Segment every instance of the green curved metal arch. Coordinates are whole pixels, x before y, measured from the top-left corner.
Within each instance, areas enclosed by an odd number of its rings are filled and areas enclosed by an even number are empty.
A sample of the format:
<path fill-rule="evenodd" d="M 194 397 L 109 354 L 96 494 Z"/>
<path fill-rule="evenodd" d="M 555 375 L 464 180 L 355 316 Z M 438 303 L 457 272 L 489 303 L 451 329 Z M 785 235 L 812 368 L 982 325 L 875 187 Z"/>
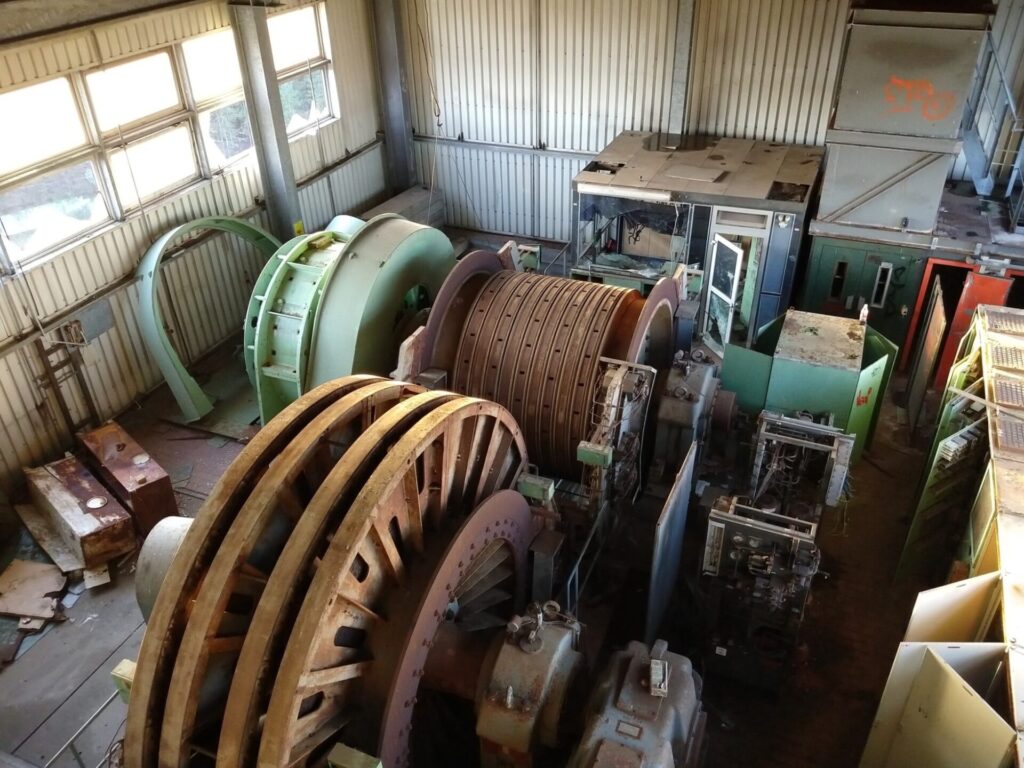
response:
<path fill-rule="evenodd" d="M 185 368 L 165 331 L 157 294 L 161 279 L 160 268 L 166 249 L 175 239 L 195 230 L 209 229 L 233 234 L 252 244 L 269 258 L 282 245 L 275 237 L 258 227 L 238 219 L 227 217 L 203 217 L 170 229 L 149 247 L 135 272 L 140 281 L 140 298 L 137 317 L 146 347 L 155 359 L 187 421 L 196 421 L 211 411 L 214 405 Z"/>

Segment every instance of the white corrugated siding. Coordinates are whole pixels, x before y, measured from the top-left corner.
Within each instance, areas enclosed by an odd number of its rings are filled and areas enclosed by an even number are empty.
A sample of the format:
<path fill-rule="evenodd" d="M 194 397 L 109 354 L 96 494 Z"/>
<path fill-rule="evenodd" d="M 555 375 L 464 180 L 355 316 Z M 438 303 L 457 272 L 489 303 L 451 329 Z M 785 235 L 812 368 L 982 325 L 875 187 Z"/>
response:
<path fill-rule="evenodd" d="M 848 0 L 696 0 L 686 124 L 687 133 L 726 136 L 806 144 L 822 144 L 838 72 L 848 10 Z"/>
<path fill-rule="evenodd" d="M 255 163 L 250 161 L 204 183 L 22 273 L 0 280 L 0 344 L 24 333 L 98 294 L 130 276 L 150 243 L 171 226 L 204 216 L 237 214 L 251 209 L 262 192 Z M 340 118 L 290 144 L 297 178 L 311 180 L 300 187 L 300 204 L 309 229 L 320 227 L 339 212 L 357 212 L 379 201 L 385 188 L 382 146 L 359 150 L 377 138 L 379 111 L 371 28 L 371 0 L 327 0 L 327 15 L 340 99 Z M 190 363 L 238 330 L 252 283 L 263 263 L 253 249 L 232 236 L 221 235 L 195 245 L 167 263 L 162 309 L 182 358 Z M 0 51 L 0 88 L 13 86 L 161 45 L 228 23 L 223 3 L 201 3 Z M 36 382 L 42 371 L 33 345 L 21 345 L 0 354 L 0 489 L 11 489 L 23 467 L 51 458 L 71 442 L 52 394 Z M 111 418 L 161 381 L 159 372 L 146 351 L 135 320 L 139 291 L 133 282 L 107 294 L 115 325 L 83 348 L 84 371 L 102 417 Z M 63 387 L 75 417 L 85 416 L 85 406 L 70 383 Z M 249 219 L 266 227 L 266 216 L 262 212 Z M 352 153 L 356 156 L 324 173 Z"/>
<path fill-rule="evenodd" d="M 678 0 L 550 0 L 541 3 L 539 55 L 540 59 L 540 139 L 545 147 L 597 153 L 623 130 L 656 131 L 667 130 L 676 42 Z"/>
<path fill-rule="evenodd" d="M 414 130 L 420 134 L 523 147 L 542 147 L 597 152 L 622 130 L 662 130 L 667 124 L 675 41 L 677 1 L 671 0 L 499 0 L 438 0 L 404 0 L 402 6 Z M 435 108 L 440 110 L 441 127 L 438 132 Z"/>
<path fill-rule="evenodd" d="M 500 233 L 564 241 L 569 239 L 570 182 L 587 161 L 586 157 L 491 148 L 442 142 L 421 141 L 416 143 L 416 160 L 422 178 L 434 178 L 436 185 L 443 191 L 446 207 L 445 221 L 451 225 Z"/>
<path fill-rule="evenodd" d="M 401 0 L 413 125 L 417 135 L 489 143 L 496 147 L 438 144 L 436 164 L 433 142 L 418 141 L 416 153 L 420 178 L 444 188 L 449 223 L 497 232 L 561 239 L 568 237 L 569 185 L 586 158 L 544 153 L 547 149 L 596 154 L 621 130 L 665 130 L 668 124 L 678 2 L 673 0 Z"/>

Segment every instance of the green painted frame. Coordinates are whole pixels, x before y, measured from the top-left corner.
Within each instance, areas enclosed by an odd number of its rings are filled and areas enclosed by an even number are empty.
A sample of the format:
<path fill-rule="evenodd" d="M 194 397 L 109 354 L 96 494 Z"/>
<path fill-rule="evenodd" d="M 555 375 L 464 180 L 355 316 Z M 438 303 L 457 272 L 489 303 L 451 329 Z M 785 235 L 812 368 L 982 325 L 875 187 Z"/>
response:
<path fill-rule="evenodd" d="M 187 422 L 197 421 L 213 410 L 213 403 L 185 368 L 166 332 L 157 294 L 161 283 L 161 263 L 170 244 L 182 236 L 198 230 L 211 230 L 233 234 L 252 244 L 270 259 L 282 245 L 276 238 L 259 227 L 242 220 L 229 217 L 203 217 L 170 229 L 149 247 L 136 270 L 140 283 L 140 293 L 137 317 L 145 344 L 163 374 Z"/>

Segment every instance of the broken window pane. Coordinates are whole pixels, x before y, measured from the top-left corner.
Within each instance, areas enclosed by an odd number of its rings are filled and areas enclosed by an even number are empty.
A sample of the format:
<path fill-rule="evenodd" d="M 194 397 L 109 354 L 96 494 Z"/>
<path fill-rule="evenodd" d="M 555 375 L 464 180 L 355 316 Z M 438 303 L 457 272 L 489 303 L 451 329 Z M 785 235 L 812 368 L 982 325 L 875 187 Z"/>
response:
<path fill-rule="evenodd" d="M 253 144 L 252 134 L 244 101 L 241 100 L 199 113 L 200 126 L 210 166 L 215 169 L 222 167 L 251 148 Z"/>
<path fill-rule="evenodd" d="M 327 98 L 325 71 L 318 69 L 286 79 L 279 84 L 285 124 L 289 135 L 298 132 L 319 121 L 325 120 L 331 116 L 330 108 Z"/>
<path fill-rule="evenodd" d="M 48 173 L 0 193 L 0 221 L 8 239 L 9 255 L 15 261 L 22 261 L 97 226 L 110 218 L 106 205 L 100 192 L 95 165 L 90 159 Z"/>

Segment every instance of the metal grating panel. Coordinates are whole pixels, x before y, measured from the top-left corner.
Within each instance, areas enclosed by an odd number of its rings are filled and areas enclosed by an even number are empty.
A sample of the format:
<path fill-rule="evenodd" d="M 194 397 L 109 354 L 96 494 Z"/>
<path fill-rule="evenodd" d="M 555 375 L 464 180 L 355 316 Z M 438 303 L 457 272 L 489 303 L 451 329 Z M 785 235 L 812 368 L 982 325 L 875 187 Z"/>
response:
<path fill-rule="evenodd" d="M 996 402 L 1001 405 L 1024 408 L 1024 382 L 1001 378 L 996 378 L 994 381 L 994 393 Z"/>
<path fill-rule="evenodd" d="M 1016 347 L 1004 345 L 991 345 L 990 352 L 993 365 L 1000 368 L 1015 370 L 1024 370 L 1024 349 Z"/>
<path fill-rule="evenodd" d="M 997 441 L 1001 449 L 1024 452 L 1024 420 L 1015 416 L 1000 414 L 997 419 Z"/>
<path fill-rule="evenodd" d="M 988 328 L 992 331 L 1002 333 L 1008 333 L 1018 335 L 1024 335 L 1024 317 L 1010 313 L 990 310 L 986 314 Z"/>

